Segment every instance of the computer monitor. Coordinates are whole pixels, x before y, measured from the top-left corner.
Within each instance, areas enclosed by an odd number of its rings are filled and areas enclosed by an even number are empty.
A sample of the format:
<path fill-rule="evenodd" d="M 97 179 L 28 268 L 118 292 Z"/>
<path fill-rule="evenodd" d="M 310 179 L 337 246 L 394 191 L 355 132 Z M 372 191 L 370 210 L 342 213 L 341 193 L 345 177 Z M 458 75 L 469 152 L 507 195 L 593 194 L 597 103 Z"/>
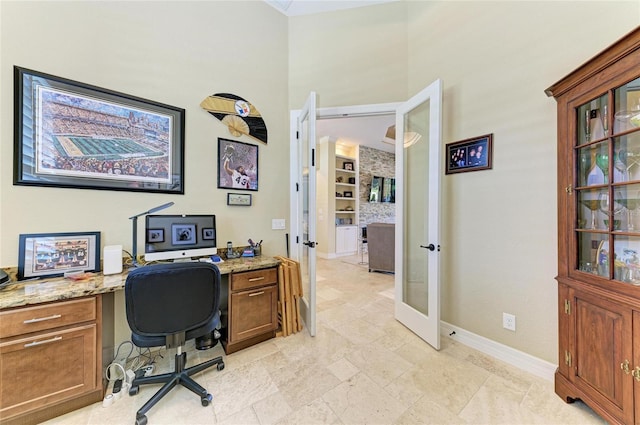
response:
<path fill-rule="evenodd" d="M 217 254 L 216 239 L 216 226 L 215 215 L 147 215 L 145 229 L 145 261 L 186 259 Z"/>

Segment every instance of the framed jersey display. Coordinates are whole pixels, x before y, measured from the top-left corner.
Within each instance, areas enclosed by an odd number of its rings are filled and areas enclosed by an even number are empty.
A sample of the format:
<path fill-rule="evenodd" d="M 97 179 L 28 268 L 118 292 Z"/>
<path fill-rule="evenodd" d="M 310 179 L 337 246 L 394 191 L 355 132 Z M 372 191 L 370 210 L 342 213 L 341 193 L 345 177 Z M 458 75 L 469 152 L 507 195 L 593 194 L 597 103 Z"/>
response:
<path fill-rule="evenodd" d="M 258 146 L 250 144 L 226 139 L 218 137 L 218 188 L 238 190 L 247 190 L 258 191 Z"/>

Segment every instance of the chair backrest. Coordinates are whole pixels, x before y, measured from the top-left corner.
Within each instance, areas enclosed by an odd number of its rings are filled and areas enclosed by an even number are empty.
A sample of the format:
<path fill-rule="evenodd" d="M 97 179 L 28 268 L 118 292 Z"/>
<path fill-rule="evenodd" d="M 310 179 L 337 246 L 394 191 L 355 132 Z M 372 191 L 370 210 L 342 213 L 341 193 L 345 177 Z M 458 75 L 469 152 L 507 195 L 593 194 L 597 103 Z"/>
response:
<path fill-rule="evenodd" d="M 129 325 L 133 333 L 143 337 L 165 336 L 188 331 L 206 326 L 215 319 L 219 309 L 220 287 L 220 272 L 214 264 L 199 262 L 185 262 L 144 266 L 135 269 L 128 274 L 125 285 L 126 314 Z"/>

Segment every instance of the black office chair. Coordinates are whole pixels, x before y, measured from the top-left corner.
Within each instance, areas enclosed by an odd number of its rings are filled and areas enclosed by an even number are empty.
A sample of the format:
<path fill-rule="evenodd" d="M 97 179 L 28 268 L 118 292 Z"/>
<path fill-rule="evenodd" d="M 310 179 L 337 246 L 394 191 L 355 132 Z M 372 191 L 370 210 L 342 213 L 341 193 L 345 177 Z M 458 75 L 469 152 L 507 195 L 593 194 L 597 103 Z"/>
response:
<path fill-rule="evenodd" d="M 129 395 L 136 395 L 141 384 L 165 383 L 154 396 L 139 409 L 136 416 L 136 425 L 145 425 L 147 421 L 146 413 L 177 384 L 182 385 L 201 397 L 202 406 L 206 406 L 213 400 L 211 395 L 190 376 L 215 365 L 219 371 L 225 368 L 222 356 L 185 369 L 186 361 L 186 352 L 182 352 L 185 341 L 214 333 L 220 325 L 219 301 L 220 297 L 220 273 L 216 265 L 199 262 L 187 262 L 144 266 L 130 271 L 125 284 L 126 314 L 132 333 L 132 342 L 139 347 L 158 347 L 177 348 L 175 359 L 175 371 L 159 375 L 135 378 L 129 391 Z"/>

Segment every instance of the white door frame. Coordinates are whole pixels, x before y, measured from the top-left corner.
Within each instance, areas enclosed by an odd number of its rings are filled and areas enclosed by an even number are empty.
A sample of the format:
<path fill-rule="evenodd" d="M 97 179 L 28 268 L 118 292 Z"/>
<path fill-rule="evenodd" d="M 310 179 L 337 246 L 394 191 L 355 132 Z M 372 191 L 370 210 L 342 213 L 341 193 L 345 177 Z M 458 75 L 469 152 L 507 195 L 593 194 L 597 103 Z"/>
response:
<path fill-rule="evenodd" d="M 298 145 L 296 135 L 298 118 L 302 110 L 290 110 L 290 151 L 292 160 L 290 164 L 290 216 L 289 220 L 290 226 L 289 250 L 291 258 L 298 260 L 297 255 L 298 250 L 294 245 L 302 241 L 296 242 L 296 236 L 302 236 L 302 229 L 298 229 L 298 216 L 300 212 L 298 209 L 297 196 L 298 196 L 296 184 L 302 184 L 297 179 L 297 167 L 300 165 L 296 163 L 298 156 Z M 342 118 L 364 116 L 387 115 L 395 115 L 397 108 L 403 102 L 361 105 L 335 107 L 317 108 L 317 119 Z"/>

